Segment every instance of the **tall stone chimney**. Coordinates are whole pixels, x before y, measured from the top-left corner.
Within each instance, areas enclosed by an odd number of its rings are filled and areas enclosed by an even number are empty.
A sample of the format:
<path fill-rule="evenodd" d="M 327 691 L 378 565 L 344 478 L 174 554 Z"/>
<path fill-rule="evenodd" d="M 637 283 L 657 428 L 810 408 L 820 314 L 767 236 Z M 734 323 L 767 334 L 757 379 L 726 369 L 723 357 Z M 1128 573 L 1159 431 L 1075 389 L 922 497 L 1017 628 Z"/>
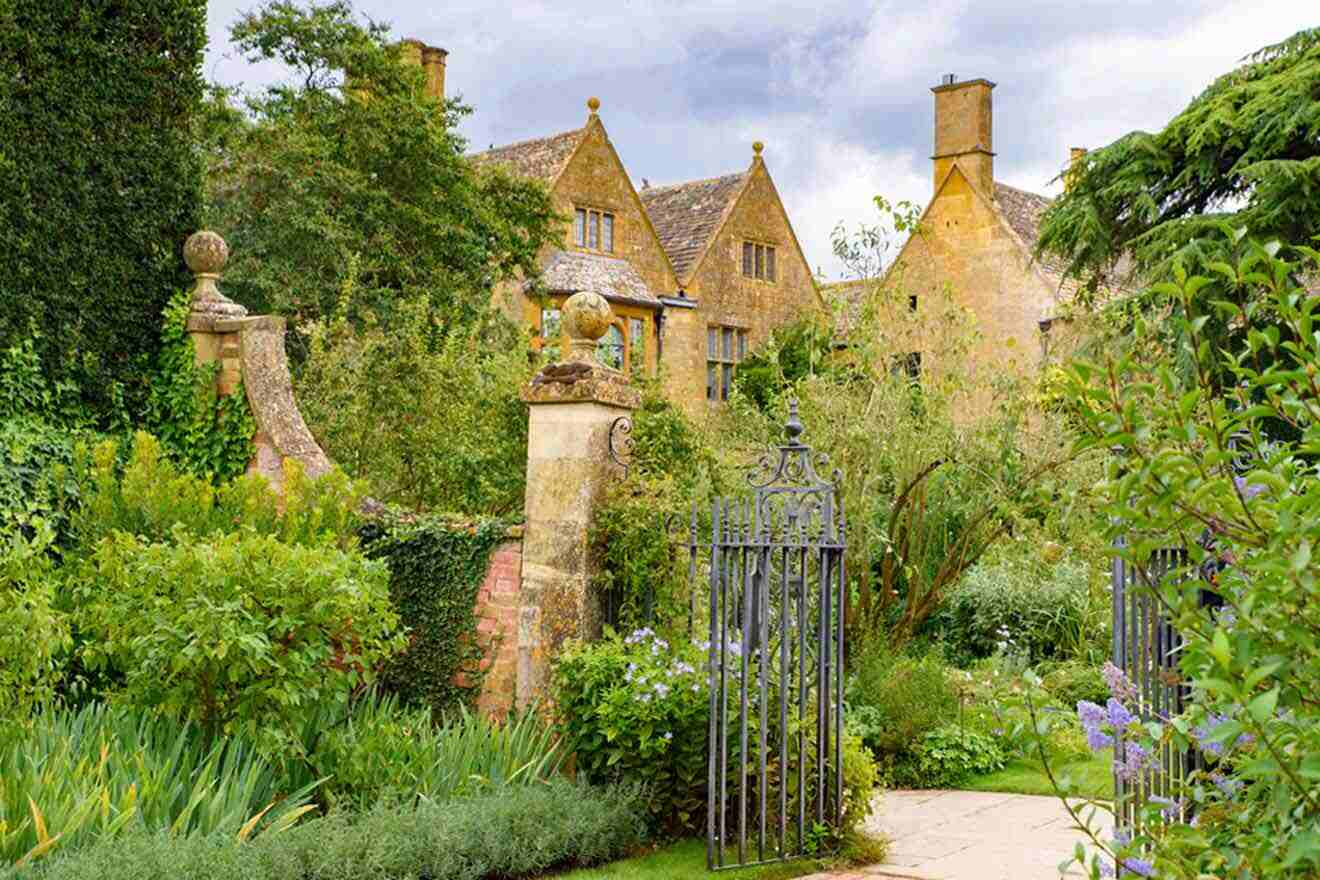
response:
<path fill-rule="evenodd" d="M 425 76 L 426 92 L 440 102 L 445 99 L 445 80 L 447 53 L 445 49 L 428 45 L 420 40 L 410 38 L 400 41 L 406 62 L 422 68 Z"/>
<path fill-rule="evenodd" d="M 987 194 L 992 194 L 994 182 L 993 159 L 992 91 L 996 84 L 982 78 L 958 83 L 953 75 L 946 75 L 940 85 L 932 88 L 935 98 L 934 127 L 934 186 L 937 190 L 956 164 L 973 184 Z"/>

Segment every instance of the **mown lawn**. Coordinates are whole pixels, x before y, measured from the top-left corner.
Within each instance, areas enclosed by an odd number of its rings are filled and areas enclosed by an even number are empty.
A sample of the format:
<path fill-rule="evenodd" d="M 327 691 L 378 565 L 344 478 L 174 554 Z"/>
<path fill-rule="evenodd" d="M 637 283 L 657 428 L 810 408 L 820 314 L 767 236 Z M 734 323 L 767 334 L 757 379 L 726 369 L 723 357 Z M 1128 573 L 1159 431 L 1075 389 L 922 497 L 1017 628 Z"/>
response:
<path fill-rule="evenodd" d="M 701 840 L 689 840 L 668 846 L 647 854 L 596 868 L 579 870 L 557 876 L 556 880 L 652 880 L 696 880 L 710 877 L 705 861 L 705 843 Z M 787 880 L 816 872 L 821 869 L 816 862 L 809 860 L 723 872 L 720 876 L 745 880 Z"/>
<path fill-rule="evenodd" d="M 1054 790 L 1039 760 L 1018 760 L 1009 763 L 1003 770 L 974 778 L 963 787 L 969 790 L 1040 795 L 1055 795 Z M 1109 749 L 1083 759 L 1050 765 L 1056 777 L 1071 776 L 1077 794 L 1098 799 L 1111 799 L 1113 795 L 1112 754 Z"/>

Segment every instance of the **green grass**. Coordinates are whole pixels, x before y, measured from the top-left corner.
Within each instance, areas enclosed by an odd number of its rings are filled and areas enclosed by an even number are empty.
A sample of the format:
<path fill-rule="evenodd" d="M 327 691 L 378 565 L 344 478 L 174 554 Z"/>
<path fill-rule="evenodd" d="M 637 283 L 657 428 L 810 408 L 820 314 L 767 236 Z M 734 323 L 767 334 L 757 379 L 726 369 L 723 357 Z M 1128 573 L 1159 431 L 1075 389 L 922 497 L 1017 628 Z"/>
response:
<path fill-rule="evenodd" d="M 556 880 L 661 880 L 695 880 L 711 877 L 706 867 L 705 844 L 703 840 L 688 840 L 655 851 L 648 854 L 616 862 L 597 868 L 580 870 L 557 876 Z M 745 880 L 787 880 L 819 871 L 819 865 L 810 859 L 795 862 L 720 872 L 720 876 Z"/>
<path fill-rule="evenodd" d="M 1013 760 L 1002 770 L 974 778 L 962 787 L 968 790 L 1054 796 L 1055 792 L 1039 760 Z M 1071 776 L 1077 794 L 1098 799 L 1111 799 L 1113 795 L 1112 754 L 1109 749 L 1085 758 L 1069 762 L 1051 763 L 1051 768 L 1056 778 Z"/>

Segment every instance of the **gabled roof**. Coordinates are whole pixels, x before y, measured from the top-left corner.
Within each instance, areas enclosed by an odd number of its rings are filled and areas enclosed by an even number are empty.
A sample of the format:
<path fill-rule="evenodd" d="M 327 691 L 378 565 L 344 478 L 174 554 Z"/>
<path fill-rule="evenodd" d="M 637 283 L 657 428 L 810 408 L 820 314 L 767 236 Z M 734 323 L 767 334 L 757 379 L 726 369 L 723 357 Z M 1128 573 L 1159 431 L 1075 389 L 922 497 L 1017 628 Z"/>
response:
<path fill-rule="evenodd" d="M 586 127 L 570 131 L 498 147 L 468 156 L 477 165 L 503 165 L 519 175 L 553 182 L 563 170 L 586 134 Z"/>
<path fill-rule="evenodd" d="M 629 262 L 619 258 L 597 254 L 559 250 L 552 254 L 540 278 L 541 284 L 552 293 L 573 293 L 584 291 L 596 292 L 608 300 L 659 307 L 660 301 Z"/>
<path fill-rule="evenodd" d="M 750 176 L 749 171 L 719 177 L 693 181 L 668 186 L 643 188 L 638 194 L 679 279 L 684 281 L 696 265 L 711 239 L 719 230 Z"/>

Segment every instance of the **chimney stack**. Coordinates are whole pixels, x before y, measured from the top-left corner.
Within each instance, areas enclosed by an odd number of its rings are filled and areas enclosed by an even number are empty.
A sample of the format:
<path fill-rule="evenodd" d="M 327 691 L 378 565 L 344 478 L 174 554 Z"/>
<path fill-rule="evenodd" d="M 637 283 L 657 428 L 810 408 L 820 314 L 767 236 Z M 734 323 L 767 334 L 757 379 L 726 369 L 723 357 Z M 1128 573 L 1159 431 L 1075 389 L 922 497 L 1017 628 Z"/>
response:
<path fill-rule="evenodd" d="M 422 69 L 425 77 L 425 85 L 427 94 L 439 101 L 445 101 L 445 80 L 447 51 L 442 48 L 430 46 L 419 40 L 410 38 L 401 40 L 405 61 Z"/>
<path fill-rule="evenodd" d="M 932 88 L 935 99 L 934 132 L 934 186 L 937 190 L 956 164 L 972 184 L 992 196 L 994 183 L 993 158 L 992 91 L 996 84 L 982 78 L 960 82 L 951 74 L 943 77 L 940 85 Z"/>

